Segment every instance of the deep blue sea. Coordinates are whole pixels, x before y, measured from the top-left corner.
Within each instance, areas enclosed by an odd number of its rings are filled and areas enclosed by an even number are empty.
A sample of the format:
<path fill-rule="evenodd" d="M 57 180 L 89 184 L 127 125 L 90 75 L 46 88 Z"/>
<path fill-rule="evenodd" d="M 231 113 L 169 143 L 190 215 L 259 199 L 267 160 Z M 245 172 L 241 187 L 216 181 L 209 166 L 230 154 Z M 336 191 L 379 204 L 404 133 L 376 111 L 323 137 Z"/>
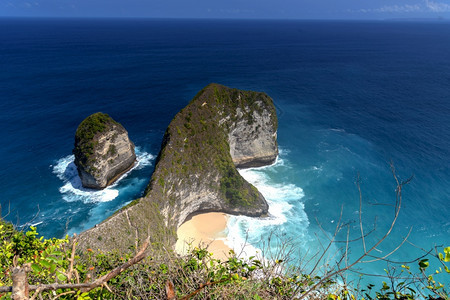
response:
<path fill-rule="evenodd" d="M 0 196 L 3 217 L 18 225 L 37 224 L 38 231 L 46 237 L 60 237 L 87 229 L 106 218 L 119 208 L 142 194 L 149 180 L 165 129 L 175 114 L 189 102 L 197 92 L 209 83 L 214 82 L 241 89 L 264 91 L 274 99 L 279 119 L 278 139 L 281 152 L 277 163 L 270 167 L 242 171 L 243 175 L 257 186 L 270 203 L 270 217 L 264 220 L 241 217 L 231 217 L 227 235 L 236 246 L 245 239 L 257 250 L 271 231 L 297 243 L 302 254 L 320 248 L 316 233 L 324 243 L 324 232 L 332 236 L 343 206 L 342 222 L 349 226 L 351 239 L 359 235 L 359 197 L 356 183 L 359 173 L 362 193 L 364 230 L 368 232 L 376 221 L 376 230 L 367 240 L 368 245 L 384 234 L 392 219 L 396 185 L 390 169 L 391 160 L 400 179 L 414 178 L 403 190 L 403 200 L 399 219 L 390 237 L 373 252 L 381 256 L 391 252 L 412 227 L 408 241 L 429 251 L 434 245 L 450 245 L 450 22 L 339 21 L 152 20 L 142 19 L 0 19 Z M 86 116 L 99 111 L 105 112 L 124 125 L 138 149 L 139 165 L 112 187 L 100 192 L 81 189 L 71 155 L 76 127 Z M 407 243 L 391 259 L 405 261 L 421 256 L 422 251 Z M 363 247 L 359 240 L 351 246 L 351 256 L 357 256 Z M 384 263 L 380 269 L 366 263 L 362 270 L 382 274 Z M 346 238 L 346 228 L 339 238 Z"/>

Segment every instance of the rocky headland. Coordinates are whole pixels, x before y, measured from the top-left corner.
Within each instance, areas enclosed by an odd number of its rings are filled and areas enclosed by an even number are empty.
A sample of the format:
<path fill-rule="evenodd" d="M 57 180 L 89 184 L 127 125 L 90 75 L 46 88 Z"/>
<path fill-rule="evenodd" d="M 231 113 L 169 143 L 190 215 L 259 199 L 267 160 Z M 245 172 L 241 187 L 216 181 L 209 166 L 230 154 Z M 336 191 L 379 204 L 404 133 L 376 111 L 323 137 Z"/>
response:
<path fill-rule="evenodd" d="M 276 111 L 271 98 L 263 93 L 233 89 L 217 84 L 210 84 L 198 93 L 191 102 L 174 117 L 164 135 L 161 148 L 152 177 L 143 197 L 134 201 L 97 226 L 81 234 L 78 241 L 85 247 L 99 248 L 105 250 L 117 249 L 121 251 L 125 251 L 142 239 L 150 236 L 153 242 L 173 245 L 176 238 L 175 230 L 189 217 L 198 213 L 214 211 L 258 217 L 265 216 L 268 211 L 268 204 L 257 189 L 240 176 L 236 167 L 249 167 L 266 165 L 274 162 L 278 154 L 276 137 L 277 127 Z"/>
<path fill-rule="evenodd" d="M 81 122 L 77 129 L 75 137 L 75 145 L 73 151 L 75 158 L 75 163 L 84 188 L 102 189 L 114 182 L 119 177 L 131 168 L 132 168 L 136 160 L 134 145 L 128 137 L 128 133 L 122 125 L 112 119 L 109 115 L 99 112 L 91 115 Z"/>

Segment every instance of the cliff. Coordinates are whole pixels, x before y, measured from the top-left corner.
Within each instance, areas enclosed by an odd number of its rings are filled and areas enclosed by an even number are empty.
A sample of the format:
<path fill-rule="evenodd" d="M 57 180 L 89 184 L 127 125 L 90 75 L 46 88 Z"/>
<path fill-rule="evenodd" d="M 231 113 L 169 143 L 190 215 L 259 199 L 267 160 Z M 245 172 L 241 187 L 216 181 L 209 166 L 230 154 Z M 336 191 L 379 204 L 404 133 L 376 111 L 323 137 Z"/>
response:
<path fill-rule="evenodd" d="M 107 249 L 115 248 L 124 249 L 150 234 L 153 242 L 165 240 L 172 244 L 175 240 L 175 229 L 196 212 L 216 211 L 257 217 L 266 215 L 269 206 L 258 190 L 241 177 L 236 167 L 260 166 L 274 162 L 278 154 L 276 138 L 277 122 L 276 111 L 271 98 L 262 93 L 232 89 L 216 84 L 210 84 L 196 95 L 192 101 L 176 115 L 166 130 L 153 175 L 143 198 L 136 200 L 104 222 L 81 235 L 80 242 L 86 246 Z"/>
<path fill-rule="evenodd" d="M 121 175 L 127 171 L 134 165 L 136 158 L 134 149 L 134 145 L 130 140 L 127 132 L 122 125 L 113 120 L 109 115 L 98 112 L 88 117 L 82 121 L 77 129 L 75 137 L 75 146 L 73 152 L 75 156 L 75 162 L 83 186 L 89 188 L 100 189 L 104 188 L 113 182 Z"/>
<path fill-rule="evenodd" d="M 176 115 L 166 131 L 157 166 L 147 189 L 147 196 L 157 200 L 167 223 L 179 226 L 192 214 L 204 211 L 216 211 L 258 217 L 267 213 L 269 207 L 262 195 L 239 175 L 235 166 L 259 166 L 274 162 L 278 154 L 276 140 L 276 113 L 270 98 L 266 94 L 232 89 L 212 83 L 196 95 L 189 105 Z"/>

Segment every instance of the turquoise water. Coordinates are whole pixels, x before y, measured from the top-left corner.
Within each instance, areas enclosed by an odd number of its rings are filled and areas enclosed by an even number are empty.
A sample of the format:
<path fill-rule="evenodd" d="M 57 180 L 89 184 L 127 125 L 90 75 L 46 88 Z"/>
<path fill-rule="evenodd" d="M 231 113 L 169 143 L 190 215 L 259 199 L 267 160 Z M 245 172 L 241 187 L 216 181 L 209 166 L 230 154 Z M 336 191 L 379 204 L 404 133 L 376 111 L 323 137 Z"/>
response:
<path fill-rule="evenodd" d="M 47 237 L 59 237 L 88 229 L 142 194 L 149 180 L 164 131 L 172 118 L 202 88 L 212 81 L 236 88 L 263 91 L 273 98 L 278 111 L 280 156 L 275 165 L 260 169 L 245 170 L 241 173 L 259 188 L 270 203 L 270 215 L 267 219 L 231 218 L 228 230 L 230 240 L 237 246 L 246 240 L 255 250 L 262 247 L 271 231 L 296 243 L 302 253 L 318 249 L 324 233 L 333 234 L 343 206 L 342 222 L 351 226 L 350 238 L 359 236 L 359 198 L 356 180 L 360 176 L 363 204 L 362 217 L 365 233 L 376 223 L 376 230 L 367 240 L 368 245 L 382 236 L 392 219 L 396 185 L 390 170 L 391 160 L 400 179 L 415 178 L 404 188 L 401 213 L 392 235 L 374 251 L 378 256 L 388 253 L 411 231 L 408 240 L 427 250 L 435 245 L 449 245 L 450 137 L 450 28 L 447 23 L 294 21 L 131 20 L 25 19 L 0 19 L 0 100 L 0 120 L 2 127 L 0 138 L 0 178 L 2 214 L 16 225 L 37 224 L 39 232 Z M 139 150 L 140 164 L 112 187 L 100 192 L 80 189 L 71 155 L 76 127 L 87 115 L 98 111 L 106 112 L 124 125 Z M 423 252 L 406 243 L 392 259 L 405 261 L 415 258 Z M 383 272 L 384 265 L 363 265 L 364 271 Z M 352 258 L 362 251 L 362 244 L 359 240 L 351 248 Z"/>

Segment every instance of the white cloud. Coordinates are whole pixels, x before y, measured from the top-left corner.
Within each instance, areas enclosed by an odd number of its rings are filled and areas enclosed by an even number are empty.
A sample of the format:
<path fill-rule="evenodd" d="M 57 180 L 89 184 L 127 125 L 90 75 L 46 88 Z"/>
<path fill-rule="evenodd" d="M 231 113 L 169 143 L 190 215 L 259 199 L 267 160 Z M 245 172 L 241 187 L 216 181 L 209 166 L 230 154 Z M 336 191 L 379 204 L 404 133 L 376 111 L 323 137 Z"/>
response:
<path fill-rule="evenodd" d="M 371 10 L 374 12 L 391 13 L 402 12 L 400 13 L 409 12 L 415 12 L 422 11 L 422 9 L 421 5 L 416 4 L 414 5 L 398 5 L 388 6 L 384 6 L 380 8 L 375 9 Z"/>
<path fill-rule="evenodd" d="M 450 4 L 443 2 L 437 2 L 428 0 L 424 0 L 419 3 L 414 4 L 396 5 L 387 5 L 377 8 L 366 8 L 360 9 L 355 12 L 364 13 L 403 13 L 420 12 L 424 13 L 431 12 L 436 12 L 440 13 L 445 12 L 450 12 Z"/>
<path fill-rule="evenodd" d="M 224 14 L 222 13 L 229 14 L 251 14 L 256 13 L 254 12 L 256 11 L 247 9 L 231 8 L 223 8 L 217 9 L 207 8 L 207 12 L 210 13 L 219 13 Z"/>
<path fill-rule="evenodd" d="M 426 2 L 426 6 L 430 11 L 435 12 L 450 12 L 450 4 L 430 1 L 427 0 Z"/>
<path fill-rule="evenodd" d="M 32 8 L 40 6 L 40 3 L 36 1 L 8 1 L 0 0 L 0 7 L 4 7 L 12 9 L 32 9 Z"/>
<path fill-rule="evenodd" d="M 7 2 L 5 5 L 5 7 L 16 8 L 16 6 L 11 2 Z"/>

